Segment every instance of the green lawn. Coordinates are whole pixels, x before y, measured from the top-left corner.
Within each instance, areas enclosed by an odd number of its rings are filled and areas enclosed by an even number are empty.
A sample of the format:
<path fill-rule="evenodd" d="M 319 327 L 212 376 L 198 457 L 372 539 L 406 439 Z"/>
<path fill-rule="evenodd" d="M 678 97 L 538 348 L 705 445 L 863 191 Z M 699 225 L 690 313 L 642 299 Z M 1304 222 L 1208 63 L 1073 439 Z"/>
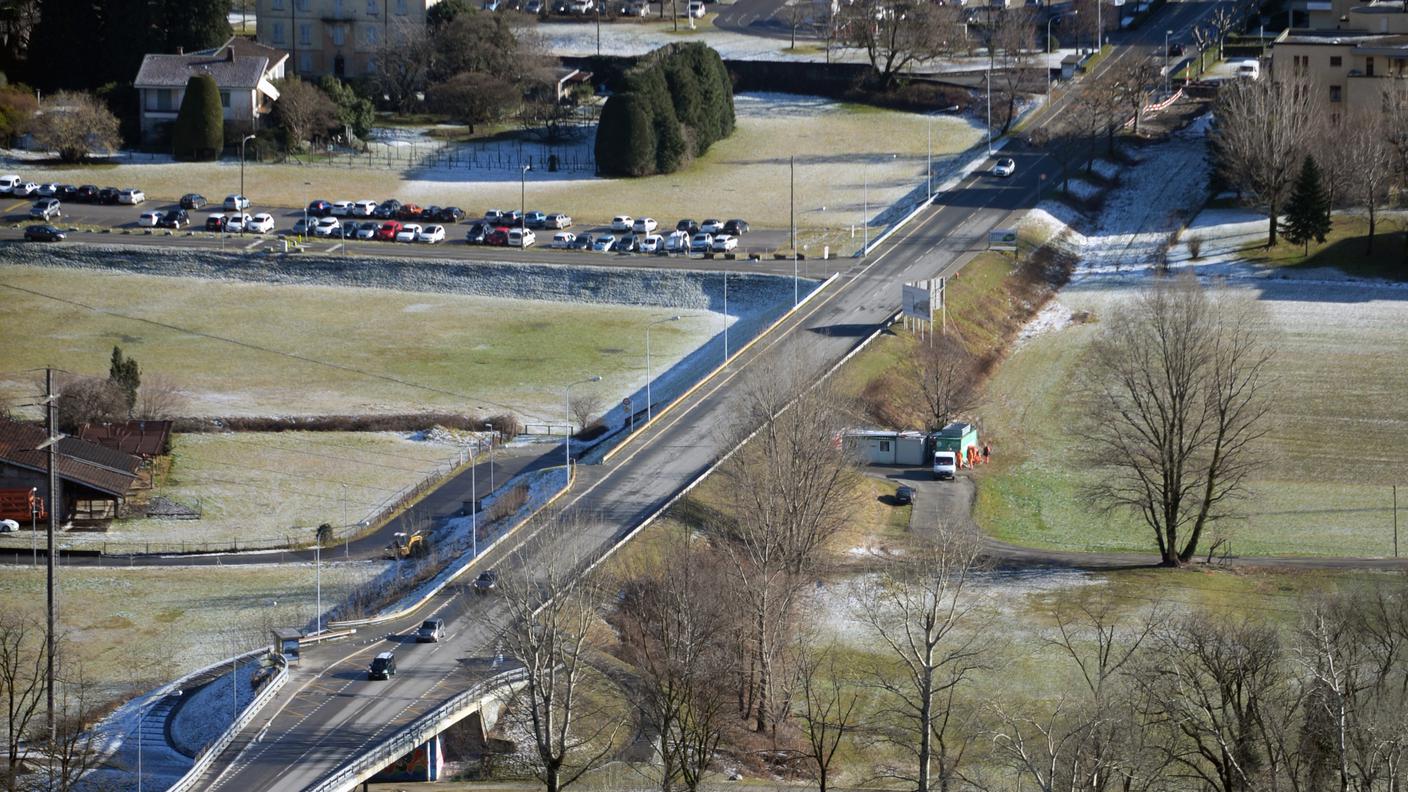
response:
<path fill-rule="evenodd" d="M 1334 267 L 1350 275 L 1402 281 L 1408 279 L 1408 234 L 1401 219 L 1391 216 L 1378 218 L 1372 250 L 1369 245 L 1367 219 L 1359 215 L 1335 215 L 1333 226 L 1324 244 L 1311 243 L 1309 247 L 1288 243 L 1283 238 L 1270 250 L 1258 245 L 1246 250 L 1248 260 L 1273 267 L 1302 268 Z"/>

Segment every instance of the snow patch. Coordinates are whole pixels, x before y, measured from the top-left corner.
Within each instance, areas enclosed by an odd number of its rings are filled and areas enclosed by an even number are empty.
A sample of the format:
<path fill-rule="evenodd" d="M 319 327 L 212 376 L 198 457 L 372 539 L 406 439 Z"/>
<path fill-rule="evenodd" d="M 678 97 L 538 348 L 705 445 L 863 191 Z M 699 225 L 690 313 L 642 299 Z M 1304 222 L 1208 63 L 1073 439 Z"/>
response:
<path fill-rule="evenodd" d="M 1027 341 L 1038 336 L 1059 331 L 1072 324 L 1073 313 L 1069 308 L 1058 301 L 1051 301 L 1019 330 L 1016 342 L 1018 346 Z"/>

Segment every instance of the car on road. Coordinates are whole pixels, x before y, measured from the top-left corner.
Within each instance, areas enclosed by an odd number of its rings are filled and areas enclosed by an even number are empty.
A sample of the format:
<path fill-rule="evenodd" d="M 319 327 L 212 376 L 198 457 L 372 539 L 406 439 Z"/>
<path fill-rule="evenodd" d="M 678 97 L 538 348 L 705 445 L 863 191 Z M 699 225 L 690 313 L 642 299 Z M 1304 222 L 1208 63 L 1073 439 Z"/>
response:
<path fill-rule="evenodd" d="M 312 226 L 312 235 L 316 237 L 336 237 L 341 235 L 341 231 L 342 223 L 338 218 L 330 216 L 321 218 Z"/>
<path fill-rule="evenodd" d="M 683 230 L 676 230 L 669 235 L 666 239 L 664 248 L 667 253 L 674 252 L 686 252 L 689 247 L 691 236 L 690 232 Z"/>
<path fill-rule="evenodd" d="M 396 233 L 395 241 L 400 242 L 414 242 L 423 229 L 419 224 L 409 223 L 402 226 L 401 230 Z"/>
<path fill-rule="evenodd" d="M 51 242 L 64 240 L 66 236 L 61 230 L 54 226 L 45 224 L 46 225 L 33 225 L 26 227 L 23 238 L 27 241 L 47 241 Z"/>
<path fill-rule="evenodd" d="M 18 175 L 11 174 L 0 176 L 0 194 L 12 194 L 16 186 L 24 183 L 24 180 Z"/>
<path fill-rule="evenodd" d="M 573 225 L 573 221 L 571 217 L 562 213 L 551 213 L 546 216 L 544 223 L 544 228 L 558 230 L 569 228 Z"/>
<path fill-rule="evenodd" d="M 378 205 L 376 201 L 366 199 L 353 202 L 351 214 L 355 217 L 370 217 L 376 209 Z"/>
<path fill-rule="evenodd" d="M 119 199 L 122 191 L 114 187 L 105 187 L 98 191 L 97 203 L 108 205 L 115 205 L 119 203 Z"/>
<path fill-rule="evenodd" d="M 625 215 L 620 215 L 612 218 L 610 225 L 611 231 L 628 231 L 632 228 L 634 221 L 633 217 Z"/>
<path fill-rule="evenodd" d="M 267 213 L 258 213 L 253 216 L 247 224 L 245 224 L 244 230 L 248 232 L 264 234 L 273 232 L 275 225 L 275 220 L 271 214 Z"/>
<path fill-rule="evenodd" d="M 1171 42 L 1168 47 L 1167 53 L 1168 57 L 1180 57 L 1184 55 L 1185 51 L 1185 47 L 1183 44 L 1176 42 Z"/>
<path fill-rule="evenodd" d="M 332 203 L 328 213 L 332 216 L 342 218 L 351 216 L 354 208 L 354 202 L 350 201 L 336 201 Z"/>
<path fill-rule="evenodd" d="M 749 233 L 750 227 L 746 221 L 741 219 L 728 219 L 723 226 L 723 233 L 735 236 L 740 236 Z"/>
<path fill-rule="evenodd" d="M 547 215 L 541 211 L 534 210 L 526 213 L 524 217 L 524 223 L 528 228 L 539 229 L 544 228 Z"/>
<path fill-rule="evenodd" d="M 722 221 L 717 219 L 710 218 L 704 220 L 700 225 L 697 233 L 703 233 L 711 235 L 722 233 L 723 227 Z"/>
<path fill-rule="evenodd" d="M 682 14 L 684 16 L 697 19 L 703 18 L 706 12 L 705 5 L 701 0 L 691 0 Z"/>
<path fill-rule="evenodd" d="M 648 234 L 639 241 L 638 246 L 639 252 L 643 253 L 652 254 L 661 253 L 665 251 L 665 238 L 658 234 Z"/>
<path fill-rule="evenodd" d="M 571 232 L 563 231 L 559 231 L 553 235 L 552 239 L 548 246 L 554 249 L 571 249 L 577 236 Z"/>
<path fill-rule="evenodd" d="M 169 210 L 164 213 L 158 223 L 159 227 L 174 229 L 179 229 L 190 225 L 190 220 L 187 211 L 179 208 Z"/>
<path fill-rule="evenodd" d="M 632 226 L 632 231 L 638 234 L 649 234 L 653 232 L 658 228 L 658 224 L 655 219 L 648 217 L 636 218 Z"/>
<path fill-rule="evenodd" d="M 534 245 L 536 241 L 536 235 L 531 229 L 517 228 L 513 228 L 508 232 L 507 245 L 510 247 L 526 248 Z"/>
<path fill-rule="evenodd" d="M 615 249 L 617 238 L 611 234 L 603 234 L 598 236 L 592 244 L 592 250 L 595 252 L 610 252 Z"/>
<path fill-rule="evenodd" d="M 737 238 L 727 234 L 721 234 L 713 237 L 710 247 L 711 252 L 721 253 L 734 252 L 737 247 Z"/>
<path fill-rule="evenodd" d="M 441 225 L 436 224 L 427 226 L 418 234 L 416 239 L 417 243 L 434 244 L 444 242 L 446 235 L 445 228 Z"/>
<path fill-rule="evenodd" d="M 368 670 L 368 680 L 387 680 L 396 675 L 396 662 L 394 653 L 387 651 L 377 654 L 373 659 Z"/>
<path fill-rule="evenodd" d="M 470 244 L 484 244 L 487 236 L 491 228 L 488 224 L 482 221 L 478 221 L 471 224 L 466 233 L 466 242 Z"/>
<path fill-rule="evenodd" d="M 142 190 L 134 188 L 125 188 L 119 194 L 118 203 L 129 205 L 137 205 L 146 202 L 146 196 Z"/>
<path fill-rule="evenodd" d="M 475 580 L 473 586 L 477 594 L 486 594 L 496 589 L 498 580 L 498 571 L 490 569 L 480 574 Z"/>
<path fill-rule="evenodd" d="M 381 224 L 376 233 L 375 239 L 382 241 L 394 241 L 397 235 L 402 229 L 402 223 L 395 220 L 387 220 Z"/>
<path fill-rule="evenodd" d="M 24 182 L 13 187 L 12 194 L 16 197 L 30 197 L 38 194 L 39 184 L 32 182 Z"/>
<path fill-rule="evenodd" d="M 227 230 L 227 218 L 222 214 L 209 214 L 203 227 L 207 231 L 221 232 Z"/>
<path fill-rule="evenodd" d="M 504 226 L 497 226 L 486 234 L 485 244 L 491 246 L 507 246 L 509 229 Z"/>
<path fill-rule="evenodd" d="M 0 520 L 0 532 L 16 532 L 21 528 L 17 521 L 9 519 Z"/>
<path fill-rule="evenodd" d="M 387 199 L 378 205 L 372 216 L 381 219 L 390 219 L 395 218 L 401 207 L 401 201 L 394 199 Z"/>
<path fill-rule="evenodd" d="M 571 244 L 571 249 L 580 250 L 593 250 L 595 239 L 591 233 L 585 233 L 578 234 Z"/>
<path fill-rule="evenodd" d="M 140 214 L 137 220 L 138 227 L 157 227 L 162 216 L 162 213 L 157 211 L 148 211 Z"/>
<path fill-rule="evenodd" d="M 30 217 L 47 221 L 53 218 L 61 215 L 61 204 L 56 198 L 41 198 L 32 205 L 29 213 Z"/>
<path fill-rule="evenodd" d="M 1015 161 L 1011 158 L 1000 158 L 995 164 L 992 169 L 992 175 L 1005 178 L 1014 175 L 1016 167 Z"/>
<path fill-rule="evenodd" d="M 100 191 L 98 187 L 90 184 L 80 186 L 74 196 L 74 200 L 84 203 L 97 203 Z"/>
<path fill-rule="evenodd" d="M 897 488 L 894 497 L 895 505 L 909 505 L 913 503 L 916 492 L 911 486 L 902 485 Z"/>
<path fill-rule="evenodd" d="M 227 195 L 223 203 L 223 208 L 227 211 L 242 211 L 250 206 L 250 202 L 248 198 L 242 195 L 237 194 Z"/>
<path fill-rule="evenodd" d="M 197 210 L 205 207 L 209 203 L 203 195 L 191 193 L 182 196 L 179 202 L 179 206 L 184 209 L 191 210 Z"/>
<path fill-rule="evenodd" d="M 444 625 L 444 620 L 439 618 L 431 618 L 423 621 L 416 634 L 416 641 L 419 643 L 434 642 L 440 642 L 443 638 L 445 634 Z"/>
<path fill-rule="evenodd" d="M 691 253 L 703 253 L 711 251 L 713 242 L 713 238 L 711 234 L 702 231 L 691 238 L 688 250 Z"/>
<path fill-rule="evenodd" d="M 380 224 L 379 222 L 369 220 L 359 223 L 355 235 L 355 239 L 366 240 L 374 240 Z"/>

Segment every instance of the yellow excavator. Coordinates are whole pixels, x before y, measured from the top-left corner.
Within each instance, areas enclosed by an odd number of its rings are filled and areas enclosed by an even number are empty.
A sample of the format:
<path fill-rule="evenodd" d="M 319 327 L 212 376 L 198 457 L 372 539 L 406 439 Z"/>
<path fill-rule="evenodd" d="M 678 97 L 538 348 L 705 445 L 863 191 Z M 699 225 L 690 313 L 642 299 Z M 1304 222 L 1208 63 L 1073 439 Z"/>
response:
<path fill-rule="evenodd" d="M 420 530 L 411 533 L 397 532 L 393 535 L 393 540 L 386 548 L 388 558 L 396 560 L 408 558 L 420 558 L 428 554 L 429 548 L 428 541 Z"/>

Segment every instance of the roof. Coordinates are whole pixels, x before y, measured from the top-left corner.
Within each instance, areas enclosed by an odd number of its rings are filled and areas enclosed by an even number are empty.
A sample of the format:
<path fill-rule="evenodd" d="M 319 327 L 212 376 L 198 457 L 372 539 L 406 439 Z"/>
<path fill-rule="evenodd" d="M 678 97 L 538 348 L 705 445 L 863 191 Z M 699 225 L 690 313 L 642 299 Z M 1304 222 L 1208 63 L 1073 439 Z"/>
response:
<path fill-rule="evenodd" d="M 960 437 L 976 430 L 971 424 L 960 422 L 953 422 L 946 425 L 937 435 L 944 437 Z"/>
<path fill-rule="evenodd" d="M 133 420 L 120 423 L 83 426 L 79 432 L 80 439 L 128 454 L 145 457 L 157 456 L 166 453 L 172 429 L 172 421 L 153 421 Z"/>
<path fill-rule="evenodd" d="M 72 437 L 64 437 L 57 443 L 57 463 L 59 476 L 62 480 L 82 485 L 118 497 L 123 497 L 130 488 L 142 461 L 137 457 Z M 47 452 L 38 450 L 47 438 L 46 432 L 36 424 L 0 420 L 0 464 L 8 464 L 39 472 L 47 472 Z"/>
<path fill-rule="evenodd" d="M 257 43 L 253 39 L 237 36 L 233 36 L 218 47 L 193 53 L 197 55 L 208 55 L 218 57 L 224 57 L 227 50 L 233 50 L 236 57 L 263 57 L 267 59 L 271 69 L 290 56 L 287 52 L 277 48 Z"/>
<path fill-rule="evenodd" d="M 1340 30 L 1299 29 L 1286 31 L 1272 45 L 1285 44 L 1345 46 L 1365 46 L 1394 47 L 1408 45 L 1408 34 L 1394 34 L 1372 33 L 1360 30 Z"/>
<path fill-rule="evenodd" d="M 270 63 L 269 57 L 261 55 L 239 55 L 230 50 L 221 49 L 218 53 L 166 54 L 149 54 L 145 56 L 134 83 L 135 88 L 180 88 L 186 85 L 190 77 L 203 73 L 211 74 L 220 88 L 256 88 L 264 78 Z"/>

